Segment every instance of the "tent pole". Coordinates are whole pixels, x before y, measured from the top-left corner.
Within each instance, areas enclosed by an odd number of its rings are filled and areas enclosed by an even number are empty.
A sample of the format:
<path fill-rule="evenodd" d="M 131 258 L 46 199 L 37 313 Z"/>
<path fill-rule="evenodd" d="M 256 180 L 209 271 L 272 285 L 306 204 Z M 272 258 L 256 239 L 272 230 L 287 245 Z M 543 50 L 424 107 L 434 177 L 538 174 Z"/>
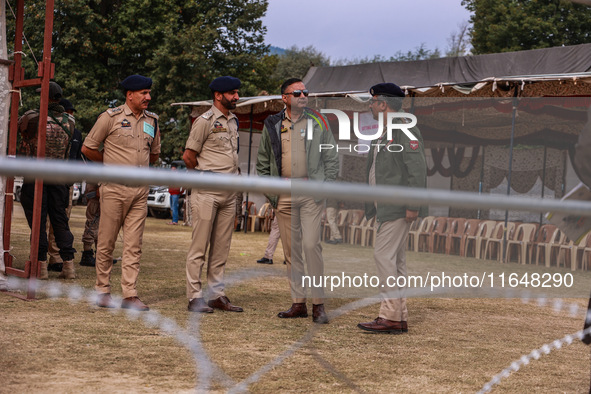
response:
<path fill-rule="evenodd" d="M 247 176 L 250 176 L 251 162 L 252 141 L 253 129 L 253 113 L 254 105 L 251 105 L 250 118 L 249 140 L 248 161 Z M 249 194 L 247 191 L 246 198 L 246 208 L 244 214 L 244 232 L 247 233 L 248 229 L 247 230 L 248 216 L 250 213 L 248 207 L 249 198 Z"/>
<path fill-rule="evenodd" d="M 507 196 L 510 196 L 511 184 L 512 169 L 513 153 L 514 145 L 515 127 L 517 107 L 518 102 L 517 93 L 518 91 L 516 87 L 513 99 L 512 119 L 512 123 L 510 143 L 509 171 L 508 176 Z M 507 232 L 508 216 L 509 212 L 506 209 L 505 216 L 505 229 L 503 235 L 503 262 L 506 256 Z"/>
<path fill-rule="evenodd" d="M 545 186 L 546 169 L 547 159 L 547 147 L 548 146 L 544 145 L 543 165 L 542 180 L 542 185 L 541 196 L 542 200 L 544 198 Z M 543 215 L 544 214 L 540 213 L 539 225 L 541 226 L 542 225 Z"/>
<path fill-rule="evenodd" d="M 485 145 L 482 145 L 482 152 L 481 169 L 480 176 L 478 193 L 482 195 L 483 189 L 484 167 L 485 165 Z M 479 207 L 477 214 L 477 219 L 481 220 L 481 210 Z"/>

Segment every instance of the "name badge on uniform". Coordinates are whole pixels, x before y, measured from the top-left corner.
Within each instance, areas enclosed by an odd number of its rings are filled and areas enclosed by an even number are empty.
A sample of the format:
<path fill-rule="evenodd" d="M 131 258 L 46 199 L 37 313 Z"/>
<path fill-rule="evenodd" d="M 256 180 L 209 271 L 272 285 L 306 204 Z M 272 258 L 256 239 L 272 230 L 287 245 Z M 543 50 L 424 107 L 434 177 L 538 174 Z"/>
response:
<path fill-rule="evenodd" d="M 131 126 L 130 122 L 126 119 L 124 119 L 121 123 L 121 127 L 131 127 Z"/>
<path fill-rule="evenodd" d="M 145 133 L 152 137 L 154 137 L 155 130 L 153 125 L 150 124 L 146 122 L 144 122 L 143 131 Z"/>
<path fill-rule="evenodd" d="M 227 129 L 218 121 L 216 121 L 213 126 L 215 128 L 211 131 L 215 133 L 222 132 L 227 132 Z"/>

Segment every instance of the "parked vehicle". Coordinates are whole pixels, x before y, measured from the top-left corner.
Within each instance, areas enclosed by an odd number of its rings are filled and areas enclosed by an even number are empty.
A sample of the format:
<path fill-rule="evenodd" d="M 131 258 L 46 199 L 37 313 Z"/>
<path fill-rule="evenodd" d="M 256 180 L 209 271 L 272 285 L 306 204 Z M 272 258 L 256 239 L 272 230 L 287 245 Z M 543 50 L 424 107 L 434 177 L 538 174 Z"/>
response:
<path fill-rule="evenodd" d="M 170 204 L 170 195 L 168 190 L 168 186 L 158 186 L 154 185 L 150 187 L 148 198 L 148 214 L 157 218 L 166 219 L 172 217 L 172 212 Z M 182 219 L 184 215 L 184 205 L 185 193 L 180 195 L 179 204 L 179 215 Z M 183 161 L 173 161 L 172 164 L 177 166 L 178 170 L 186 170 L 186 167 Z"/>
<path fill-rule="evenodd" d="M 20 202 L 22 183 L 23 185 L 23 177 L 16 176 L 18 177 L 14 177 L 13 193 L 14 197 L 14 201 L 19 202 Z"/>

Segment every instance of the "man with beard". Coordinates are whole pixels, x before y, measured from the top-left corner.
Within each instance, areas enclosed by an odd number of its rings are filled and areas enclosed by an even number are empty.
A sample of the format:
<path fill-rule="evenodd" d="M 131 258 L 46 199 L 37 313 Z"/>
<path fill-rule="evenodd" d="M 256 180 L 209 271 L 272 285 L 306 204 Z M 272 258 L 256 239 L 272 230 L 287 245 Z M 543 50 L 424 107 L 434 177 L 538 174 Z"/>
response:
<path fill-rule="evenodd" d="M 100 184 L 100 198 L 101 216 L 99 225 L 96 264 L 97 279 L 95 288 L 99 295 L 97 306 L 108 308 L 114 307 L 110 293 L 110 277 L 113 264 L 113 252 L 119 232 L 123 228 L 123 246 L 121 282 L 123 293 L 122 308 L 145 311 L 150 309 L 138 298 L 136 288 L 140 265 L 142 241 L 147 211 L 148 186 L 130 186 L 108 182 Z M 126 98 L 125 104 L 115 108 L 111 108 L 101 114 L 85 140 L 81 152 L 91 161 L 102 162 L 106 165 L 127 165 L 137 167 L 147 167 L 158 159 L 160 151 L 160 137 L 157 115 L 147 110 L 151 97 L 152 79 L 139 75 L 131 75 L 120 83 Z M 99 150 L 102 144 L 105 149 Z"/>
<path fill-rule="evenodd" d="M 319 150 L 322 145 L 336 146 L 332 132 L 321 115 L 308 108 L 308 91 L 301 79 L 291 78 L 284 82 L 280 89 L 285 107 L 281 112 L 267 117 L 264 123 L 257 159 L 257 173 L 262 176 L 270 176 L 304 180 L 325 181 L 334 181 L 338 175 L 339 163 L 337 150 Z M 271 204 L 276 210 L 292 296 L 292 305 L 288 310 L 277 313 L 279 318 L 307 318 L 306 289 L 303 282 L 306 267 L 308 276 L 315 278 L 314 284 L 324 276 L 324 266 L 321 241 L 321 220 L 323 201 L 300 195 L 266 195 Z M 311 286 L 313 323 L 328 324 L 328 318 L 324 306 L 324 287 Z M 308 120 L 312 120 L 311 139 L 306 138 Z"/>
<path fill-rule="evenodd" d="M 224 271 L 230 248 L 236 209 L 236 192 L 193 189 L 190 197 L 191 209 L 193 213 L 192 224 L 192 242 L 188 253 L 186 262 L 188 310 L 192 312 L 212 313 L 214 308 L 225 311 L 242 312 L 242 308 L 232 304 L 224 292 Z M 242 84 L 239 79 L 229 76 L 223 76 L 215 79 L 209 86 L 212 92 L 213 106 L 193 123 L 183 156 L 187 168 L 203 172 L 238 174 L 238 118 L 229 111 L 234 109 L 239 98 L 238 90 Z M 202 286 L 201 275 L 208 247 L 207 278 L 210 293 L 209 302 L 205 303 Z"/>
<path fill-rule="evenodd" d="M 383 289 L 382 300 L 378 318 L 370 322 L 357 324 L 360 329 L 377 333 L 398 333 L 408 332 L 406 299 L 398 288 L 387 287 L 384 282 L 388 276 L 396 277 L 407 275 L 405 252 L 410 225 L 419 215 L 424 216 L 420 206 L 410 204 L 400 205 L 366 202 L 365 207 L 365 214 L 368 219 L 376 216 L 374 258 Z M 371 87 L 370 109 L 375 119 L 383 123 L 383 134 L 372 144 L 369 152 L 366 170 L 369 186 L 387 185 L 425 188 L 426 184 L 426 165 L 423 142 L 419 129 L 413 126 L 409 131 L 415 136 L 416 140 L 410 140 L 401 129 L 393 129 L 391 141 L 387 136 L 388 113 L 400 113 L 405 93 L 394 83 L 382 83 Z M 392 143 L 403 145 L 403 151 L 391 152 L 386 148 Z M 398 124 L 405 123 L 407 118 L 394 119 Z M 376 150 L 376 145 L 383 148 Z"/>

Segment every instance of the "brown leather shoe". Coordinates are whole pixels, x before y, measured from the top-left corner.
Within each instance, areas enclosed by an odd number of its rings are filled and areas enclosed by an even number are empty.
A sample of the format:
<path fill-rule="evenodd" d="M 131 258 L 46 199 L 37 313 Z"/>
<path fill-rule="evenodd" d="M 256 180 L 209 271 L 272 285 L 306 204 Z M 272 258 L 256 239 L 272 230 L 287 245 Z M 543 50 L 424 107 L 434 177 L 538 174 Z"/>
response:
<path fill-rule="evenodd" d="M 133 297 L 124 298 L 122 302 L 121 307 L 123 309 L 131 309 L 139 311 L 148 311 L 149 307 L 142 302 L 137 296 Z"/>
<path fill-rule="evenodd" d="M 319 304 L 317 305 L 313 305 L 313 322 L 315 323 L 322 324 L 326 324 L 329 322 L 328 317 L 326 313 L 324 308 L 324 304 Z"/>
<path fill-rule="evenodd" d="M 114 308 L 116 307 L 113 303 L 110 293 L 101 293 L 103 294 L 99 294 L 96 304 L 98 307 L 107 308 Z"/>
<path fill-rule="evenodd" d="M 305 303 L 293 303 L 291 307 L 286 311 L 279 312 L 277 316 L 280 318 L 304 318 L 308 317 L 307 308 Z"/>
<path fill-rule="evenodd" d="M 209 307 L 222 310 L 224 311 L 239 312 L 243 312 L 243 308 L 231 304 L 230 300 L 225 296 L 221 296 L 216 299 L 208 301 L 208 303 Z"/>
<path fill-rule="evenodd" d="M 400 334 L 404 332 L 408 332 L 408 327 L 406 321 L 393 321 L 385 319 L 378 317 L 373 321 L 365 323 L 359 323 L 357 326 L 361 329 L 372 332 L 379 333 L 387 333 Z"/>
<path fill-rule="evenodd" d="M 206 303 L 203 298 L 195 298 L 191 300 L 190 300 L 188 305 L 188 309 L 190 312 L 209 313 L 213 313 L 213 308 L 209 307 Z"/>

